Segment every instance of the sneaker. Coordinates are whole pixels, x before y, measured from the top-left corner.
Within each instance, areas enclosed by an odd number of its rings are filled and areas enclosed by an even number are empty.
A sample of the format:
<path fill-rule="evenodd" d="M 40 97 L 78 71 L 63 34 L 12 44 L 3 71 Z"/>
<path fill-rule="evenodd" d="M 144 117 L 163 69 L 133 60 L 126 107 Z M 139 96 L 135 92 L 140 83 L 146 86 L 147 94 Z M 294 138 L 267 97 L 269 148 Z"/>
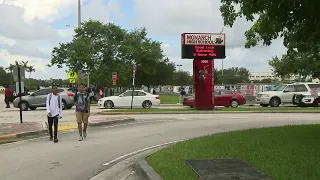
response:
<path fill-rule="evenodd" d="M 58 139 L 54 139 L 54 143 L 57 143 L 58 141 Z"/>
<path fill-rule="evenodd" d="M 83 137 L 81 135 L 79 138 L 79 141 L 82 141 L 83 139 Z"/>
<path fill-rule="evenodd" d="M 51 137 L 50 136 L 49 141 L 53 141 L 53 137 Z"/>
<path fill-rule="evenodd" d="M 83 137 L 86 138 L 87 136 L 87 132 L 85 131 L 83 131 Z"/>

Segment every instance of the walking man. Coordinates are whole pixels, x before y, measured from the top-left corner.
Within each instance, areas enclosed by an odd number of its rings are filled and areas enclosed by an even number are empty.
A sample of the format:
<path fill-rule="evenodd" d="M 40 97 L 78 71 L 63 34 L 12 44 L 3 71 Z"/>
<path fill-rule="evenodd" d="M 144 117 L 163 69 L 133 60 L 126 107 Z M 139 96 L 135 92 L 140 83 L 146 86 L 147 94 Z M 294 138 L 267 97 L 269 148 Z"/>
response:
<path fill-rule="evenodd" d="M 82 141 L 84 137 L 85 139 L 87 136 L 87 131 L 88 121 L 90 114 L 90 96 L 88 92 L 86 91 L 85 90 L 85 86 L 82 84 L 80 84 L 79 87 L 79 91 L 75 94 L 74 99 L 74 100 L 76 107 L 76 117 L 78 125 L 79 135 L 79 141 Z M 83 126 L 82 128 L 82 124 L 83 122 Z"/>
<path fill-rule="evenodd" d="M 54 142 L 57 143 L 58 141 L 57 135 L 58 131 L 58 122 L 62 117 L 62 108 L 61 103 L 62 105 L 62 100 L 59 94 L 58 95 L 58 90 L 57 85 L 52 85 L 52 93 L 48 94 L 46 101 L 46 107 L 47 113 L 50 138 L 49 140 Z M 54 125 L 54 134 L 52 128 Z"/>

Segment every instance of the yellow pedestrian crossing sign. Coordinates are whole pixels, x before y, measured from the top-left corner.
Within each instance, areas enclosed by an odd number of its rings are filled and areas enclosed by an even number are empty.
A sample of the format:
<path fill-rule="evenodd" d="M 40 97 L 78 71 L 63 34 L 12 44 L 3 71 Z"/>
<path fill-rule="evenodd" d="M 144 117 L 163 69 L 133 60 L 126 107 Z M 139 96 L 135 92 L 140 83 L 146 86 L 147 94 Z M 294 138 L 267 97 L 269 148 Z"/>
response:
<path fill-rule="evenodd" d="M 71 84 L 75 84 L 76 83 L 76 79 L 69 79 L 69 80 Z"/>
<path fill-rule="evenodd" d="M 70 70 L 67 75 L 68 79 L 77 79 L 78 78 L 78 74 L 75 72 L 71 70 Z M 71 83 L 71 80 L 70 81 Z"/>

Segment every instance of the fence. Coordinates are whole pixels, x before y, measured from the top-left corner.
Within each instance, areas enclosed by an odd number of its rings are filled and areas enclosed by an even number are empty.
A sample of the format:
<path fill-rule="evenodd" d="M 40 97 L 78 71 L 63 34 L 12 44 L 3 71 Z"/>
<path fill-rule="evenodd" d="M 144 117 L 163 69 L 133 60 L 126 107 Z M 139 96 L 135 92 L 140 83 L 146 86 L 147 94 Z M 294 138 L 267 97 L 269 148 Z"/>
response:
<path fill-rule="evenodd" d="M 266 91 L 272 90 L 277 84 L 265 83 L 238 83 L 240 84 L 230 85 L 215 85 L 215 89 L 227 89 L 235 91 L 244 95 L 245 96 L 247 101 L 254 101 L 256 95 L 259 93 Z M 155 86 L 149 89 L 145 86 L 140 87 L 136 87 L 136 89 L 139 89 L 150 92 L 153 88 L 155 89 L 157 94 L 164 95 L 176 95 L 180 93 L 178 89 L 182 86 L 177 86 L 168 85 L 164 86 Z M 192 94 L 192 86 L 186 85 L 182 87 L 184 87 L 187 94 Z M 130 88 L 122 88 L 118 87 L 113 91 L 118 94 L 123 92 Z"/>

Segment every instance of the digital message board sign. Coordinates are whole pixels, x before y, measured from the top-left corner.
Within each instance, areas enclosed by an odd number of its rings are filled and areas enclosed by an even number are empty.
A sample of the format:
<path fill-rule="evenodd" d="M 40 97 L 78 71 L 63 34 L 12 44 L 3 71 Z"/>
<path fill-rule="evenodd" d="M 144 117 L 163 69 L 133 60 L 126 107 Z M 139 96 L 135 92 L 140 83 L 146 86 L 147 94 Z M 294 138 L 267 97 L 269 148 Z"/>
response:
<path fill-rule="evenodd" d="M 183 33 L 181 36 L 181 47 L 182 59 L 224 59 L 225 57 L 225 34 L 209 33 Z"/>

